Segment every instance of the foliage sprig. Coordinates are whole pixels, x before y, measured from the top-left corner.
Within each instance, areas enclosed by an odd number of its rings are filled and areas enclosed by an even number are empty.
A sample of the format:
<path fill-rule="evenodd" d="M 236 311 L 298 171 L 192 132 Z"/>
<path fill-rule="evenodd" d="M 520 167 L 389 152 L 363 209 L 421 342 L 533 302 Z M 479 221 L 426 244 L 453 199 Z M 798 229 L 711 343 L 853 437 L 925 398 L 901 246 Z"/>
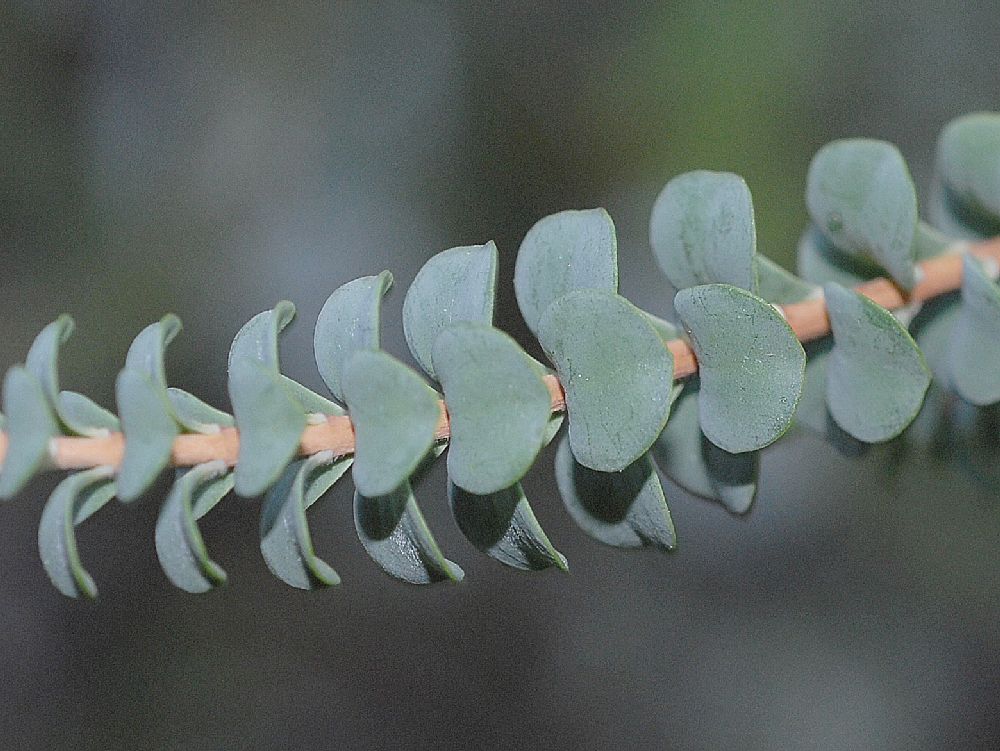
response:
<path fill-rule="evenodd" d="M 316 393 L 281 374 L 278 341 L 296 311 L 286 300 L 252 318 L 236 335 L 229 354 L 228 387 L 233 415 L 167 385 L 165 351 L 182 326 L 172 314 L 139 332 L 116 382 L 117 415 L 58 385 L 58 355 L 74 324 L 64 315 L 40 332 L 25 359 L 4 377 L 0 441 L 0 497 L 10 499 L 42 470 L 70 470 L 43 509 L 38 538 L 42 563 L 56 587 L 66 595 L 96 597 L 97 587 L 80 560 L 74 529 L 116 498 L 134 502 L 169 467 L 176 474 L 152 537 L 169 581 L 189 592 L 206 592 L 226 582 L 225 570 L 209 556 L 197 522 L 229 494 L 261 497 L 260 550 L 272 573 L 294 587 L 312 589 L 340 583 L 338 573 L 314 552 L 306 511 L 350 470 L 353 478 L 355 527 L 364 549 L 390 575 L 413 584 L 463 578 L 462 568 L 446 558 L 426 524 L 412 486 L 446 449 L 450 505 L 460 531 L 473 546 L 507 567 L 529 570 L 568 567 L 541 527 L 520 483 L 540 452 L 569 423 L 555 453 L 555 479 L 568 512 L 586 533 L 609 546 L 673 549 L 677 538 L 656 466 L 683 487 L 736 513 L 748 512 L 756 495 L 760 451 L 783 435 L 794 421 L 865 444 L 891 440 L 913 421 L 933 380 L 978 407 L 1000 400 L 1000 115 L 980 112 L 949 123 L 941 135 L 929 216 L 942 232 L 918 219 L 916 193 L 903 157 L 890 143 L 863 139 L 839 140 L 822 148 L 810 164 L 806 200 L 812 222 L 799 243 L 797 277 L 757 252 L 752 197 L 744 181 L 734 174 L 700 171 L 669 181 L 653 207 L 649 237 L 656 258 L 675 290 L 676 325 L 640 309 L 619 294 L 616 229 L 605 210 L 563 211 L 538 221 L 521 244 L 514 277 L 518 307 L 551 364 L 539 363 L 493 324 L 498 258 L 494 243 L 448 249 L 428 260 L 403 301 L 403 327 L 408 347 L 424 375 L 380 349 L 381 301 L 394 282 L 389 271 L 348 282 L 328 297 L 315 326 L 316 363 L 333 399 Z"/>

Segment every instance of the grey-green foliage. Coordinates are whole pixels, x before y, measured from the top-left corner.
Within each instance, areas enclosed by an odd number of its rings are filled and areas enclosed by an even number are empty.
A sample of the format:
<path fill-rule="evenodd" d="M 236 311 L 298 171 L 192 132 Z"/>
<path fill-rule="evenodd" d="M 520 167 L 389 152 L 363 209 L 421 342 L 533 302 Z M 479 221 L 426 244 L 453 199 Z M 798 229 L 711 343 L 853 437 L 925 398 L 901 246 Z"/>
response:
<path fill-rule="evenodd" d="M 596 289 L 616 293 L 618 289 L 617 240 L 615 227 L 609 215 L 602 208 L 582 211 L 563 211 L 541 219 L 530 229 L 521 244 L 515 268 L 514 284 L 518 305 L 527 326 L 537 336 L 541 318 L 550 305 L 562 296 L 580 289 Z"/>
<path fill-rule="evenodd" d="M 949 361 L 951 366 L 951 383 L 960 395 L 974 404 L 984 406 L 1000 402 L 1000 289 L 994 281 L 985 274 L 980 264 L 967 256 L 964 261 L 960 311 L 952 336 Z"/>
<path fill-rule="evenodd" d="M 515 292 L 522 315 L 558 374 L 566 399 L 566 412 L 553 412 L 548 370 L 493 324 L 499 255 L 493 242 L 448 249 L 428 259 L 405 296 L 402 323 L 412 358 L 443 388 L 447 403 L 416 371 L 380 348 L 381 302 L 393 283 L 389 271 L 352 281 L 335 290 L 323 306 L 313 334 L 317 367 L 335 402 L 286 377 L 280 370 L 279 336 L 296 314 L 289 301 L 251 317 L 230 348 L 228 384 L 232 416 L 168 384 L 165 354 L 181 323 L 169 315 L 138 333 L 117 379 L 117 415 L 58 384 L 59 349 L 74 328 L 67 315 L 49 324 L 4 379 L 0 497 L 10 498 L 72 446 L 106 447 L 110 463 L 124 433 L 122 464 L 74 471 L 58 485 L 42 512 L 38 550 L 56 588 L 71 597 L 97 594 L 76 547 L 75 528 L 117 495 L 122 501 L 139 498 L 187 446 L 213 447 L 195 467 L 178 467 L 153 536 L 162 567 L 172 584 L 191 592 L 207 592 L 226 582 L 226 572 L 210 556 L 197 523 L 230 492 L 264 499 L 260 507 L 260 550 L 269 570 L 292 587 L 317 590 L 341 579 L 315 551 L 307 511 L 352 468 L 356 529 L 362 546 L 385 572 L 408 583 L 460 580 L 465 574 L 443 554 L 416 500 L 413 488 L 447 450 L 449 484 L 428 494 L 437 503 L 448 501 L 458 529 L 472 547 L 510 568 L 567 570 L 567 563 L 542 528 L 521 482 L 543 448 L 569 423 L 555 453 L 555 476 L 566 510 L 587 535 L 616 547 L 673 549 L 677 537 L 654 461 L 683 488 L 745 514 L 757 494 L 761 449 L 782 435 L 796 415 L 848 454 L 900 434 L 918 413 L 934 369 L 938 403 L 953 389 L 962 413 L 1000 401 L 1000 298 L 995 261 L 981 265 L 966 256 L 961 290 L 893 314 L 849 288 L 886 274 L 905 287 L 918 280 L 919 262 L 970 249 L 953 241 L 1000 234 L 1000 117 L 982 113 L 957 120 L 942 133 L 931 210 L 937 231 L 918 219 L 910 174 L 897 150 L 884 142 L 853 139 L 822 148 L 810 168 L 806 201 L 813 223 L 799 243 L 798 277 L 757 253 L 753 201 L 742 177 L 704 170 L 672 179 L 654 206 L 649 235 L 658 261 L 677 291 L 673 304 L 684 331 L 619 296 L 616 229 L 604 209 L 560 212 L 539 221 L 523 240 L 514 270 Z M 809 359 L 777 305 L 793 305 L 824 294 L 833 336 L 808 344 Z M 698 373 L 675 381 L 673 354 L 689 345 L 698 356 Z M 313 448 L 334 435 L 336 450 Z M 448 416 L 450 437 L 438 432 Z"/>
<path fill-rule="evenodd" d="M 807 181 L 806 201 L 812 219 L 829 241 L 844 252 L 873 258 L 887 270 L 897 282 L 908 288 L 915 283 L 913 239 L 918 218 L 915 188 L 902 155 L 891 143 L 867 139 L 845 139 L 832 142 L 819 150 L 810 165 Z"/>
<path fill-rule="evenodd" d="M 806 354 L 788 323 L 770 304 L 746 291 L 730 285 L 710 284 L 681 290 L 675 298 L 675 309 L 684 323 L 699 361 L 699 414 L 702 430 L 711 441 L 728 452 L 737 453 L 763 448 L 779 438 L 789 427 L 801 392 Z"/>
<path fill-rule="evenodd" d="M 548 357 L 554 362 L 564 387 L 569 417 L 569 441 L 577 461 L 590 468 L 602 472 L 619 472 L 634 462 L 648 450 L 665 425 L 669 414 L 673 374 L 673 358 L 648 319 L 624 298 L 607 291 L 580 289 L 558 298 L 548 308 L 537 326 L 539 339 Z"/>

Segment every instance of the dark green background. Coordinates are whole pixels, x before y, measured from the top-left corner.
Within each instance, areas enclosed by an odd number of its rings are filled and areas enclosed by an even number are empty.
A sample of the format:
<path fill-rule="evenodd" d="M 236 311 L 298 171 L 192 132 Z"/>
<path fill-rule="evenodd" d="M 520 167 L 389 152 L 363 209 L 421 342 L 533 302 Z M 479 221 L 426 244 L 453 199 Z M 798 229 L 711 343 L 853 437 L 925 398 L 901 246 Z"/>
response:
<path fill-rule="evenodd" d="M 802 195 L 808 160 L 819 145 L 837 136 L 870 135 L 899 143 L 922 191 L 931 175 L 936 134 L 949 118 L 976 109 L 1000 109 L 1000 15 L 996 3 L 533 2 L 424 4 L 82 3 L 13 0 L 0 5 L 0 364 L 21 361 L 34 334 L 61 311 L 74 314 L 79 330 L 64 352 L 64 383 L 111 405 L 114 378 L 132 335 L 167 311 L 177 311 L 187 326 L 170 351 L 170 380 L 223 407 L 227 343 L 245 319 L 285 297 L 298 303 L 302 321 L 290 331 L 283 351 L 286 373 L 319 388 L 311 356 L 311 325 L 327 294 L 348 279 L 390 267 L 400 288 L 387 300 L 385 346 L 406 357 L 399 320 L 403 290 L 426 257 L 447 247 L 496 239 L 501 250 L 500 324 L 530 347 L 509 287 L 517 244 L 535 220 L 558 209 L 606 206 L 618 224 L 623 293 L 652 311 L 666 311 L 670 293 L 649 252 L 645 225 L 656 194 L 670 176 L 700 166 L 744 174 L 754 194 L 761 250 L 788 266 L 805 217 Z M 37 558 L 35 525 L 53 478 L 41 479 L 0 511 L 0 747 L 14 749 L 310 749 L 441 748 L 921 749 L 998 747 L 1000 586 L 995 424 L 976 453 L 958 449 L 945 432 L 932 453 L 897 443 L 859 458 L 844 457 L 817 437 L 798 432 L 764 454 L 762 492 L 751 515 L 741 519 L 666 485 L 681 541 L 676 554 L 626 553 L 595 544 L 571 524 L 554 490 L 548 453 L 526 483 L 539 518 L 572 565 L 570 575 L 512 573 L 468 547 L 449 516 L 440 467 L 418 491 L 441 545 L 468 573 L 459 587 L 410 588 L 387 578 L 367 559 L 354 535 L 347 482 L 310 514 L 317 547 L 345 579 L 336 590 L 308 594 L 288 589 L 268 574 L 257 549 L 257 503 L 232 497 L 204 521 L 205 540 L 232 583 L 207 597 L 186 595 L 170 587 L 156 562 L 151 531 L 165 482 L 134 507 L 110 506 L 80 530 L 81 553 L 102 590 L 98 604 L 67 601 L 50 587 Z"/>

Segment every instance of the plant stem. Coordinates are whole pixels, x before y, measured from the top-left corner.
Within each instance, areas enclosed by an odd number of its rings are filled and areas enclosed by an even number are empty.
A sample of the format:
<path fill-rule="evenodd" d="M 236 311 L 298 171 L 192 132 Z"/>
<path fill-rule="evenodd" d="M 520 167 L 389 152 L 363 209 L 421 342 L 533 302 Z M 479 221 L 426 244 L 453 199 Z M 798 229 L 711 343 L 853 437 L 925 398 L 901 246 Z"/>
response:
<path fill-rule="evenodd" d="M 856 289 L 883 307 L 894 310 L 960 289 L 962 276 L 962 255 L 966 251 L 979 258 L 1000 266 L 1000 236 L 977 244 L 956 244 L 955 250 L 919 263 L 919 283 L 908 293 L 888 279 L 880 278 L 859 285 Z M 52 440 L 50 448 L 50 466 L 55 469 L 73 470 L 101 466 L 119 467 L 124 452 L 125 440 L 122 433 L 114 433 L 105 437 L 57 437 Z M 171 465 L 181 467 L 220 460 L 230 467 L 236 465 L 239 449 L 239 433 L 237 428 L 225 428 L 214 434 L 183 434 L 174 441 Z M 300 442 L 300 454 L 306 456 L 329 450 L 338 458 L 354 452 L 354 432 L 349 416 L 329 416 L 323 423 L 307 425 Z M 781 311 L 800 341 L 807 343 L 830 334 L 830 324 L 824 299 L 819 298 L 780 307 Z M 667 345 L 674 357 L 674 380 L 696 375 L 698 367 L 695 354 L 686 340 L 677 339 Z M 551 396 L 553 413 L 565 410 L 565 397 L 561 384 L 555 376 L 549 375 L 544 378 Z M 440 402 L 441 414 L 436 432 L 437 441 L 447 439 L 450 429 L 445 403 Z M 0 432 L 0 465 L 6 453 L 9 437 Z"/>

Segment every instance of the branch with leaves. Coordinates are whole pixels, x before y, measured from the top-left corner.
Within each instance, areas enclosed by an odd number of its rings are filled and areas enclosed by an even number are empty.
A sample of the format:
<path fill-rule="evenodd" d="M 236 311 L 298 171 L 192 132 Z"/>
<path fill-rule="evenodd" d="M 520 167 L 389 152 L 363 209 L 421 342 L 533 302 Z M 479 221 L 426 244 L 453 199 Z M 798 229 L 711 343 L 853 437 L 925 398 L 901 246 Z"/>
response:
<path fill-rule="evenodd" d="M 314 336 L 315 359 L 332 400 L 282 375 L 277 340 L 296 312 L 288 301 L 254 317 L 236 335 L 229 354 L 230 415 L 167 383 L 164 353 L 182 327 L 172 314 L 146 328 L 134 339 L 116 383 L 117 415 L 58 385 L 58 353 L 74 326 L 64 315 L 40 332 L 22 364 L 9 369 L 3 384 L 3 431 L 0 435 L 0 497 L 12 498 L 41 470 L 73 470 L 52 492 L 39 526 L 39 547 L 45 570 L 65 595 L 95 597 L 97 588 L 80 561 L 74 528 L 115 499 L 133 502 L 170 466 L 176 474 L 155 528 L 156 550 L 168 579 L 189 592 L 205 592 L 225 582 L 227 574 L 209 556 L 197 522 L 230 493 L 264 499 L 260 514 L 261 551 L 271 571 L 292 586 L 308 589 L 339 583 L 337 572 L 314 553 L 306 511 L 351 470 L 357 533 L 368 554 L 388 573 L 412 584 L 463 578 L 463 571 L 442 554 L 417 504 L 412 485 L 447 449 L 448 499 L 459 529 L 474 547 L 516 569 L 568 568 L 533 514 L 521 484 L 540 452 L 569 423 L 555 454 L 556 483 L 570 516 L 594 539 L 619 547 L 673 549 L 677 538 L 656 467 L 692 493 L 718 501 L 734 514 L 748 511 L 756 495 L 760 451 L 783 435 L 795 420 L 837 441 L 876 443 L 896 438 L 917 416 L 932 379 L 973 405 L 987 406 L 1000 400 L 1000 162 L 1000 115 L 983 113 L 957 119 L 942 132 L 929 217 L 946 235 L 918 219 L 916 194 L 904 159 L 889 143 L 860 139 L 836 141 L 819 150 L 809 169 L 806 199 L 812 223 L 800 240 L 797 277 L 757 253 L 751 194 L 741 177 L 699 170 L 671 179 L 654 204 L 650 227 L 652 251 L 674 289 L 677 326 L 641 310 L 618 294 L 616 228 L 604 210 L 564 211 L 538 221 L 521 243 L 514 276 L 516 301 L 550 364 L 535 360 L 493 323 L 498 254 L 494 244 L 452 248 L 429 259 L 406 292 L 403 329 L 411 353 L 427 378 L 380 349 L 381 301 L 393 283 L 390 272 L 351 281 L 333 292 L 319 313 Z"/>

